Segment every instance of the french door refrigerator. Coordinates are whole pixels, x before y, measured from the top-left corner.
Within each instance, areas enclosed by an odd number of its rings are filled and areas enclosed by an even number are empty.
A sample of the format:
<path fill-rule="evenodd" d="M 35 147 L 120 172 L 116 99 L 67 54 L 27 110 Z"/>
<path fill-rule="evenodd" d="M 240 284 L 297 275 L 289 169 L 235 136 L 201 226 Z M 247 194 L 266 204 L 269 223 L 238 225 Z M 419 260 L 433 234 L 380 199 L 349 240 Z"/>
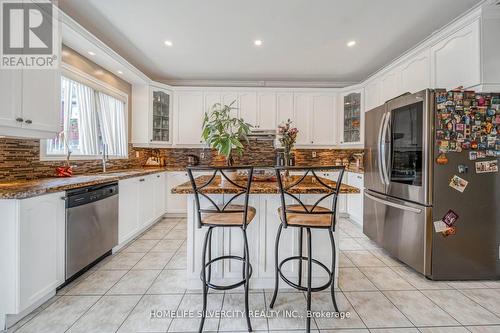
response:
<path fill-rule="evenodd" d="M 498 172 L 476 173 L 475 161 L 470 159 L 470 150 L 457 149 L 444 155 L 447 159 L 441 159 L 443 138 L 436 138 L 435 131 L 441 127 L 441 115 L 437 110 L 437 91 L 427 89 L 414 94 L 405 94 L 365 113 L 365 181 L 363 230 L 365 234 L 395 257 L 430 278 L 437 280 L 500 279 L 500 177 Z M 465 185 L 451 187 L 450 182 L 456 175 L 460 181 L 467 181 Z M 453 233 L 439 231 L 443 225 Z M 498 154 L 487 159 L 498 161 Z M 454 222 L 451 228 L 442 221 Z M 493 124 L 500 118 L 493 115 Z M 453 131 L 456 126 L 453 120 Z"/>

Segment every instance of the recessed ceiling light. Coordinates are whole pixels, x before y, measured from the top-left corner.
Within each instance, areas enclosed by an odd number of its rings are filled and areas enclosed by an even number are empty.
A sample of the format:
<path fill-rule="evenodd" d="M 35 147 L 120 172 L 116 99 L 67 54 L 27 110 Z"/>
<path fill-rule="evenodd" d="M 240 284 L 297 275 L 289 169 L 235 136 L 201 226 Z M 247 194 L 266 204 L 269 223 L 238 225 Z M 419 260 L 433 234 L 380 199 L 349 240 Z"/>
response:
<path fill-rule="evenodd" d="M 89 51 L 88 54 L 92 56 L 95 56 L 97 54 L 95 52 L 91 51 Z"/>
<path fill-rule="evenodd" d="M 356 41 L 354 40 L 347 42 L 347 46 L 350 47 L 352 47 L 356 45 Z"/>
<path fill-rule="evenodd" d="M 255 40 L 254 43 L 254 45 L 259 46 L 261 46 L 263 43 L 263 41 L 258 39 L 259 40 Z"/>
<path fill-rule="evenodd" d="M 172 41 L 168 40 L 165 40 L 164 43 L 165 45 L 170 47 L 174 45 L 173 44 Z"/>
<path fill-rule="evenodd" d="M 122 74 L 124 73 L 120 70 L 118 70 L 117 72 L 118 74 Z"/>

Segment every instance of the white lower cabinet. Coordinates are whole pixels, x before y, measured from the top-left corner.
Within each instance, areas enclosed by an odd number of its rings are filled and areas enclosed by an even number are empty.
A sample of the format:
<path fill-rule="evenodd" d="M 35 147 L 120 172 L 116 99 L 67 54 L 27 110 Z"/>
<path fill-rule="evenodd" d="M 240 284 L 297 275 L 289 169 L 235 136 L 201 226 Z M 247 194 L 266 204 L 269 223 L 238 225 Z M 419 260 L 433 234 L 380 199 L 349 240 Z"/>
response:
<path fill-rule="evenodd" d="M 164 172 L 150 175 L 126 179 L 119 181 L 119 244 L 122 245 L 161 217 L 165 212 L 165 199 L 166 177 Z"/>
<path fill-rule="evenodd" d="M 0 329 L 4 328 L 5 314 L 18 315 L 27 313 L 55 294 L 56 288 L 64 282 L 65 252 L 65 209 L 64 192 L 55 193 L 21 200 L 0 200 L 0 210 L 2 214 L 2 221 L 0 237 Z"/>
<path fill-rule="evenodd" d="M 178 172 L 167 172 L 167 189 L 166 212 L 169 213 L 175 213 L 175 214 L 187 212 L 187 195 L 179 194 L 172 194 L 171 189 L 181 184 L 190 181 L 187 172 L 181 171 Z"/>
<path fill-rule="evenodd" d="M 350 194 L 347 196 L 346 209 L 350 219 L 362 225 L 363 223 L 363 196 L 364 176 L 363 174 L 352 172 L 346 172 L 346 184 L 357 188 L 361 191 L 359 194 Z"/>

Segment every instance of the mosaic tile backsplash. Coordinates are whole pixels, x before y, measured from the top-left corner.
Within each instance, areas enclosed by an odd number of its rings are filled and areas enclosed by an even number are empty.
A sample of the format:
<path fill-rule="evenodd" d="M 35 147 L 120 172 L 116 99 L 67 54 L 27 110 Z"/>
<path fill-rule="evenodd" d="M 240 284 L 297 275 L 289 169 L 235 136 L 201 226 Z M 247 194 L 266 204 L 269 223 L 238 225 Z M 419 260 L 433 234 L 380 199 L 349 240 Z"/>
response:
<path fill-rule="evenodd" d="M 0 181 L 8 181 L 26 179 L 33 179 L 49 177 L 53 177 L 55 168 L 62 165 L 63 161 L 40 161 L 40 144 L 39 140 L 0 138 Z M 134 148 L 130 145 L 128 159 L 111 160 L 107 162 L 107 170 L 116 170 L 142 167 L 150 156 L 164 157 L 168 167 L 182 168 L 188 165 L 188 155 L 191 154 L 200 157 L 200 165 L 225 165 L 225 159 L 209 148 L 174 148 L 162 149 Z M 353 154 L 363 153 L 363 150 L 355 149 L 346 150 L 334 149 L 296 149 L 294 152 L 297 165 L 323 165 L 334 164 L 336 159 L 351 158 Z M 239 164 L 259 166 L 275 166 L 276 151 L 271 140 L 266 141 L 252 141 L 246 145 L 243 157 L 235 157 L 235 164 Z M 74 168 L 74 174 L 99 173 L 102 169 L 101 160 L 70 161 Z M 312 159 L 312 151 L 316 151 L 316 157 Z"/>

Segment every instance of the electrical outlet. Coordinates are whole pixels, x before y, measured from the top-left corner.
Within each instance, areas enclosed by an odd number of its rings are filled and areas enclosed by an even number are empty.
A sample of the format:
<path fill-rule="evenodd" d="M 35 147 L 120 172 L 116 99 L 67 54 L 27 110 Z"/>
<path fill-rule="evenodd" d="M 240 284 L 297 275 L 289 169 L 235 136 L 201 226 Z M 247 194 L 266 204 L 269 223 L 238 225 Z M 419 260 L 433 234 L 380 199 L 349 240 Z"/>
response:
<path fill-rule="evenodd" d="M 135 157 L 138 158 L 140 157 L 140 152 L 138 151 L 135 152 Z"/>
<path fill-rule="evenodd" d="M 317 155 L 316 151 L 312 151 L 312 158 L 316 158 L 317 156 Z"/>
<path fill-rule="evenodd" d="M 202 152 L 200 154 L 200 159 L 204 159 L 205 158 L 205 154 L 206 153 Z"/>

